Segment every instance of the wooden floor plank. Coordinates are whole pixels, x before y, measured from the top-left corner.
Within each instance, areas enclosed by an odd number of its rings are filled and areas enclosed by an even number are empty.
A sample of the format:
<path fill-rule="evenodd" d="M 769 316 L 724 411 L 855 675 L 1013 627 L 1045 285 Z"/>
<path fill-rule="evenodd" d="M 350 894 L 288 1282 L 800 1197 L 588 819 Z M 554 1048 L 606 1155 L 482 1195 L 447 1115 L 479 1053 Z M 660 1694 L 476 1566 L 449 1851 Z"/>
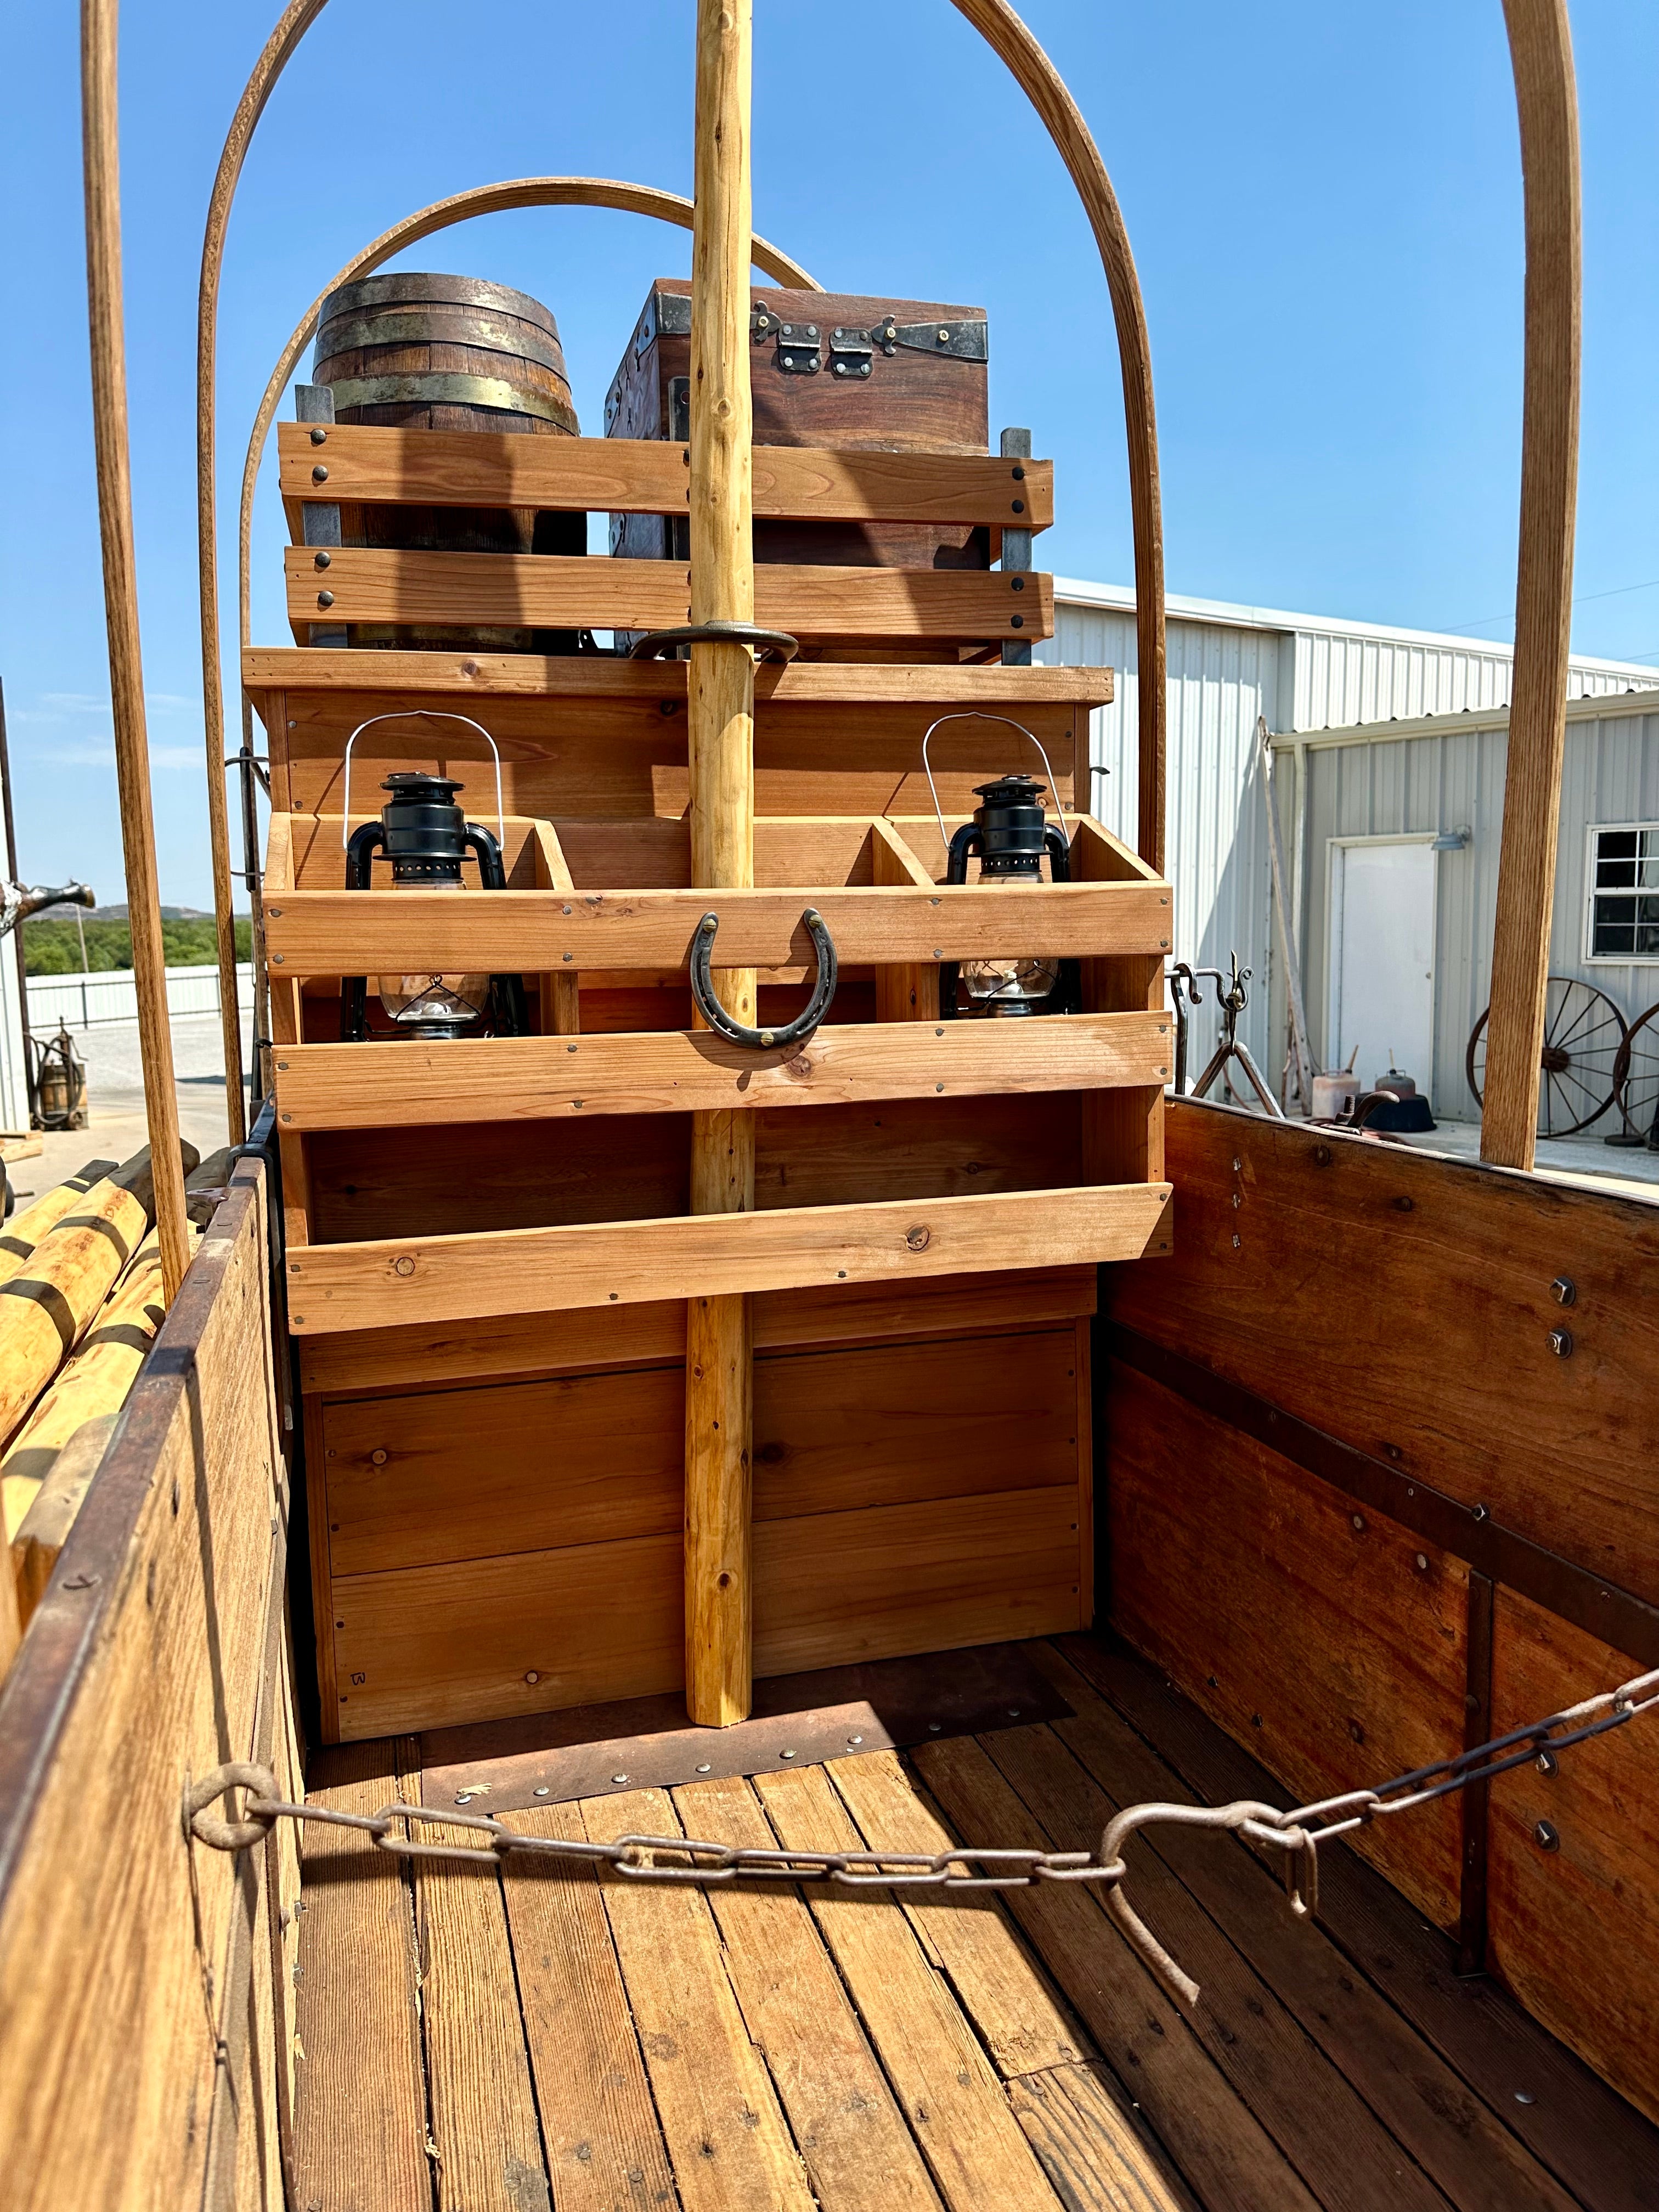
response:
<path fill-rule="evenodd" d="M 597 1881 L 591 1871 L 523 1855 L 512 1859 L 504 1882 L 508 1925 L 553 2195 L 557 2212 L 667 2212 L 679 2204 Z M 512 1814 L 507 1825 L 528 1834 L 580 1840 L 586 1832 L 576 1806 L 564 1805 Z"/>
<path fill-rule="evenodd" d="M 1008 2091 L 1016 2115 L 1068 2212 L 1200 2212 L 1197 2199 L 1166 2163 L 1136 2156 L 1121 2106 L 1122 2089 L 1103 2063 L 1068 2065 L 1013 2078 Z"/>
<path fill-rule="evenodd" d="M 720 1943 L 706 1896 L 691 1887 L 641 1885 L 613 1875 L 602 1878 L 601 1892 L 674 2172 L 686 2212 L 813 2212 L 812 2199 L 765 2065 L 751 2042 L 726 1972 Z M 667 1793 L 641 1790 L 581 1803 L 586 1832 L 595 1840 L 610 1841 L 629 1832 L 660 1835 L 680 1832 Z"/>
<path fill-rule="evenodd" d="M 415 1861 L 415 1895 L 422 1970 L 422 2005 L 432 2139 L 435 2147 L 438 2212 L 551 2212 L 551 2203 L 499 1869 L 476 1863 Z"/>
<path fill-rule="evenodd" d="M 1397 2140 L 1463 2212 L 1510 2212 L 1518 2204 L 1571 2212 L 1572 2199 L 1448 2064 L 1370 1984 L 1354 1978 L 1349 1962 L 1317 1925 L 1292 1917 L 1273 1875 L 1230 1838 L 1173 1827 L 1151 1831 L 1146 1840 L 1285 2002 Z M 1055 1723 L 1053 1730 L 1118 1806 L 1144 1799 L 1193 1802 L 1194 1792 L 1059 1654 L 1036 1656 L 1075 1710 L 1076 1718 Z"/>
<path fill-rule="evenodd" d="M 1130 2086 L 1154 2130 L 1203 2203 L 1231 2212 L 1314 2212 L 1316 2200 L 1273 2141 L 1226 2080 L 1179 2011 L 1128 1948 L 1099 1901 L 1078 1885 L 1041 1884 L 1006 1893 L 1008 1905 L 1121 2077 Z M 980 1747 L 971 1740 L 925 1746 L 917 1756 L 921 1772 L 957 1832 L 988 1845 L 1049 1848 L 1053 1841 Z"/>
<path fill-rule="evenodd" d="M 714 1888 L 708 1894 L 725 1948 L 726 1966 L 749 2033 L 763 2055 L 823 2212 L 939 2212 L 939 2201 L 921 2155 L 868 2044 L 802 1896 L 791 1887 Z M 685 1832 L 747 1847 L 775 1848 L 775 1836 L 749 1782 L 737 1778 L 699 1783 L 672 1793 Z"/>
<path fill-rule="evenodd" d="M 1445 2212 L 1447 2199 L 1438 2186 L 1407 2154 L 1293 2014 L 1151 1845 L 1137 1838 L 1126 1848 L 1134 1910 L 1201 1988 L 1191 2016 L 1193 2028 L 1259 2121 L 1267 2129 L 1328 2212 Z M 1060 1848 L 1079 1848 L 1098 1838 L 1121 1803 L 1108 1795 L 1048 1727 L 1006 1732 L 984 1739 L 985 1750 Z M 1204 1838 L 1212 1846 L 1229 1838 Z"/>
<path fill-rule="evenodd" d="M 1376 1872 L 1339 1845 L 1321 1854 L 1320 1921 L 1341 1949 L 1589 2212 L 1653 2212 L 1659 2204 L 1659 2132 L 1488 1979 L 1456 1978 L 1454 1946 L 1408 1905 Z M 1285 1792 L 1265 1770 L 1169 1686 L 1152 1666 L 1098 1638 L 1059 1638 L 1059 1647 L 1197 1792 L 1213 1803 L 1243 1796 L 1284 1802 Z"/>
<path fill-rule="evenodd" d="M 295 2159 L 299 2204 L 328 2212 L 385 2212 L 387 2207 L 427 2208 L 432 2203 L 415 1927 L 410 1884 L 403 1869 L 360 1832 L 304 1826 L 300 1829 L 302 1881 L 295 2021 Z M 400 1796 L 405 1776 L 419 1775 L 418 1745 L 412 1740 L 368 1741 L 314 1754 L 307 1801 L 344 1812 L 369 1814 Z"/>
<path fill-rule="evenodd" d="M 957 2212 L 1054 2212 L 1058 2200 L 1012 2113 L 995 2073 L 949 1988 L 924 1955 L 901 1906 L 889 1895 L 808 1892 L 812 1911 L 945 2201 Z M 821 1767 L 758 1778 L 755 1785 L 780 1841 L 792 1849 L 832 1850 L 863 1848 L 858 1832 Z"/>
<path fill-rule="evenodd" d="M 900 1899 L 930 1956 L 941 1966 L 999 2070 L 1005 2077 L 1093 2058 L 1097 2055 L 1024 1947 L 994 1896 L 974 1906 Z M 867 1844 L 901 1852 L 934 1853 L 957 1841 L 924 1799 L 896 1753 L 880 1752 L 836 1761 L 827 1771 Z"/>

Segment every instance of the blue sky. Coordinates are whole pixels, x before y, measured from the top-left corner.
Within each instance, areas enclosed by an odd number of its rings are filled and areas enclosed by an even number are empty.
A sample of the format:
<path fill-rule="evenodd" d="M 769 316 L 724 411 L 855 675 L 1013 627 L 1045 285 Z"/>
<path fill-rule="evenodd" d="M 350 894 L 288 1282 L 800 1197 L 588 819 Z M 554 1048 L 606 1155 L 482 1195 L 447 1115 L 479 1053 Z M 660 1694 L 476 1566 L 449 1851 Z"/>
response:
<path fill-rule="evenodd" d="M 1498 0 L 1258 0 L 1127 6 L 1114 0 L 1027 0 L 1026 10 L 1091 119 L 1122 200 L 1149 306 L 1162 443 L 1171 590 L 1504 638 L 1513 605 L 1522 248 L 1516 128 Z M 756 222 L 832 288 L 984 304 L 991 315 L 993 422 L 1026 422 L 1058 465 L 1060 520 L 1040 557 L 1059 573 L 1123 581 L 1132 568 L 1112 325 L 1091 241 L 1055 158 L 994 58 L 945 0 L 757 0 Z M 230 542 L 246 428 L 281 342 L 331 271 L 387 223 L 447 191 L 524 173 L 593 173 L 690 189 L 690 0 L 636 0 L 605 10 L 495 0 L 479 19 L 431 0 L 331 0 L 272 100 L 237 202 L 221 331 L 222 533 Z M 0 360 L 6 515 L 0 543 L 0 633 L 23 873 L 35 879 L 79 872 L 107 899 L 123 896 L 91 460 L 80 195 L 76 8 L 64 1 L 8 10 L 0 35 L 0 251 L 10 328 Z M 123 12 L 124 197 L 138 559 L 163 896 L 209 903 L 194 574 L 193 306 L 205 202 L 224 129 L 276 0 L 191 12 L 130 0 Z M 1659 665 L 1659 448 L 1652 368 L 1659 346 L 1658 11 L 1649 0 L 1577 0 L 1574 10 L 1585 151 L 1586 373 L 1575 646 Z M 419 249 L 403 264 L 480 273 L 531 291 L 558 315 L 584 426 L 598 431 L 603 395 L 651 278 L 687 268 L 684 234 L 610 213 L 545 211 L 490 218 Z M 255 639 L 286 643 L 279 603 L 281 510 L 267 494 L 255 552 Z M 226 570 L 226 634 L 234 640 L 234 573 Z"/>

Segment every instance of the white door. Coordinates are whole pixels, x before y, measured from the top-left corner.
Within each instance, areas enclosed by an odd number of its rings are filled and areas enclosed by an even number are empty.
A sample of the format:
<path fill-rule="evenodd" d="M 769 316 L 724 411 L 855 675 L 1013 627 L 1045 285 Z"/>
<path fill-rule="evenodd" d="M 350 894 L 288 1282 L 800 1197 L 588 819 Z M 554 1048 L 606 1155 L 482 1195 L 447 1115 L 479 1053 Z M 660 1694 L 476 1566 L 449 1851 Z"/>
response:
<path fill-rule="evenodd" d="M 1330 848 L 1331 936 L 1328 1014 L 1329 1066 L 1346 1068 L 1357 1047 L 1355 1072 L 1364 1086 L 1392 1066 L 1413 1076 L 1425 1096 L 1431 1091 L 1433 1058 L 1436 856 L 1428 838 L 1407 840 L 1333 842 Z"/>

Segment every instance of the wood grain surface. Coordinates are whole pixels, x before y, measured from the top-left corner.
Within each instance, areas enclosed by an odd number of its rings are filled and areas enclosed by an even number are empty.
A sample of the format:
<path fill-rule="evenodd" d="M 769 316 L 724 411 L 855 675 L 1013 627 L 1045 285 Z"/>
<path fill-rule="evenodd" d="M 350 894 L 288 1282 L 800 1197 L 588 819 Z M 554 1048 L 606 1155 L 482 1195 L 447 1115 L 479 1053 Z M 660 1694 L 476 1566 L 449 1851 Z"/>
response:
<path fill-rule="evenodd" d="M 643 439 L 538 438 L 343 425 L 327 431 L 326 452 L 319 452 L 304 424 L 277 424 L 279 483 L 286 501 L 355 501 L 680 514 L 690 505 L 685 447 Z M 1025 502 L 1018 526 L 1037 531 L 1054 520 L 1053 462 L 1023 460 L 1024 483 L 1012 485 L 1007 461 L 975 455 L 759 446 L 753 452 L 753 510 L 759 517 L 1014 525 L 1012 499 Z M 312 471 L 320 459 L 329 469 L 325 484 L 314 483 Z"/>
<path fill-rule="evenodd" d="M 1024 1194 L 781 1208 L 746 1215 L 676 1217 L 306 1248 L 286 1261 L 290 1326 L 300 1334 L 592 1306 L 878 1279 L 912 1279 L 988 1269 L 1136 1258 L 1170 1249 L 1170 1186 L 1147 1184 L 1060 1188 L 1035 1200 Z"/>

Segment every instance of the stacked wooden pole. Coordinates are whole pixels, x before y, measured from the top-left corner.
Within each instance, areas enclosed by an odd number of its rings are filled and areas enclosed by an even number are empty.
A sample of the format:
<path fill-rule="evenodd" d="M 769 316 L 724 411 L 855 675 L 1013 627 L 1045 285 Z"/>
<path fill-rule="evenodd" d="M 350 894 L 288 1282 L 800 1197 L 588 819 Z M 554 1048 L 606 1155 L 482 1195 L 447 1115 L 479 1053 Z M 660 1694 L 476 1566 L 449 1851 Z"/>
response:
<path fill-rule="evenodd" d="M 691 307 L 690 585 L 692 623 L 753 621 L 751 409 L 750 363 L 751 0 L 698 0 L 694 244 Z M 688 1311 L 685 1409 L 685 1620 L 687 1709 L 694 1722 L 723 1727 L 747 1717 L 751 1698 L 751 1329 L 747 1295 L 695 1299 Z M 753 888 L 753 658 L 748 646 L 721 641 L 693 644 L 688 690 L 692 881 L 714 889 Z M 721 1110 L 692 1116 L 690 1204 L 693 1213 L 747 1212 L 754 1205 L 754 1123 L 750 1113 Z M 726 969 L 714 978 L 721 1004 L 744 1024 L 755 1023 L 755 971 Z"/>

